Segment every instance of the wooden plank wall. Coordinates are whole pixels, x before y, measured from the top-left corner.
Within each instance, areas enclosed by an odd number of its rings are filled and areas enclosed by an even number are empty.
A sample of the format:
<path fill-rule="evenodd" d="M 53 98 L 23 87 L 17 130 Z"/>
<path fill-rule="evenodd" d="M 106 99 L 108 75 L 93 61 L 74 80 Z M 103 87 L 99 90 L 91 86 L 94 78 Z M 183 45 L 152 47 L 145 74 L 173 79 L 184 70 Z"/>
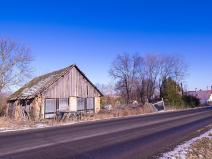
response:
<path fill-rule="evenodd" d="M 100 95 L 96 89 L 85 79 L 75 67 L 73 67 L 68 74 L 61 78 L 51 86 L 49 88 L 44 94 L 45 98 L 67 98 L 71 96 L 87 98 L 85 97 L 96 97 L 100 96 Z"/>

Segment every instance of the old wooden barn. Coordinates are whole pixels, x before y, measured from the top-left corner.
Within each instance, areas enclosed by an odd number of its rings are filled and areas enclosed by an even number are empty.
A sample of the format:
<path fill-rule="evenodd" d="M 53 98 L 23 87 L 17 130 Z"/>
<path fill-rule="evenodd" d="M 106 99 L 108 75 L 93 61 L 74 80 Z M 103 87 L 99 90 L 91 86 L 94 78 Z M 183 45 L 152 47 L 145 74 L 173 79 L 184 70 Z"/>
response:
<path fill-rule="evenodd" d="M 88 112 L 88 111 L 97 112 L 100 110 L 100 98 L 102 94 L 95 86 L 76 65 L 71 65 L 71 66 L 37 77 L 33 79 L 9 97 L 8 102 L 8 114 L 12 115 L 16 117 L 21 117 L 25 114 L 30 114 L 34 119 L 45 118 L 50 118 L 55 116 L 56 112 L 60 111 L 71 112 L 81 111 Z"/>

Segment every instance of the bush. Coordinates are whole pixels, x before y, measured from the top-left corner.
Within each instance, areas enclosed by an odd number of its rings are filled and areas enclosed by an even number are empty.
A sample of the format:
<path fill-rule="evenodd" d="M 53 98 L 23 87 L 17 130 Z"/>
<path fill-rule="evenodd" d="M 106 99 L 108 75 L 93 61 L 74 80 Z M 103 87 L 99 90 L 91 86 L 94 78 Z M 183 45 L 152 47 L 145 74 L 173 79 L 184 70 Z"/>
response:
<path fill-rule="evenodd" d="M 163 81 L 161 89 L 161 97 L 163 97 L 166 104 L 173 107 L 173 106 L 177 108 L 191 107 L 192 108 L 196 107 L 200 105 L 200 103 L 199 99 L 193 96 L 187 95 L 183 95 L 183 93 L 182 89 L 178 83 L 170 78 L 168 78 Z"/>
<path fill-rule="evenodd" d="M 192 108 L 196 107 L 200 105 L 200 103 L 199 99 L 193 96 L 189 95 L 183 95 L 182 98 L 185 106 L 187 107 L 191 107 Z"/>
<path fill-rule="evenodd" d="M 161 89 L 161 96 L 164 100 L 167 106 L 168 105 L 174 107 L 179 108 L 183 107 L 182 92 L 182 89 L 178 83 L 172 79 L 170 78 L 166 79 L 165 79 L 162 84 Z"/>

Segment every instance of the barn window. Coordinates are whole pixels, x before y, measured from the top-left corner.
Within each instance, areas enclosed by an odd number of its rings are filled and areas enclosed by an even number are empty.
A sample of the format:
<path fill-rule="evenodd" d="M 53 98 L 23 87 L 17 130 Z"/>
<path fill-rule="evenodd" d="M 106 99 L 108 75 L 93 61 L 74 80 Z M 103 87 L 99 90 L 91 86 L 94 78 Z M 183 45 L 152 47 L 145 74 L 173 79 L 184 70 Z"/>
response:
<path fill-rule="evenodd" d="M 77 111 L 84 111 L 85 109 L 85 98 L 82 98 L 78 97 L 77 100 Z"/>
<path fill-rule="evenodd" d="M 77 100 L 77 111 L 87 111 L 85 112 L 89 111 L 93 111 L 94 109 L 94 98 L 92 97 L 86 98 L 82 98 L 78 97 Z"/>
<path fill-rule="evenodd" d="M 66 111 L 70 110 L 69 109 L 69 98 L 61 98 L 57 99 L 60 101 L 58 102 L 59 104 L 58 108 L 59 106 L 59 110 Z"/>
<path fill-rule="evenodd" d="M 45 102 L 45 118 L 51 118 L 55 116 L 56 108 L 56 99 L 46 99 Z"/>
<path fill-rule="evenodd" d="M 92 97 L 86 99 L 87 110 L 93 110 L 94 108 L 94 98 Z"/>
<path fill-rule="evenodd" d="M 47 98 L 45 101 L 45 118 L 51 118 L 55 117 L 57 111 L 68 111 L 69 109 L 69 98 Z"/>

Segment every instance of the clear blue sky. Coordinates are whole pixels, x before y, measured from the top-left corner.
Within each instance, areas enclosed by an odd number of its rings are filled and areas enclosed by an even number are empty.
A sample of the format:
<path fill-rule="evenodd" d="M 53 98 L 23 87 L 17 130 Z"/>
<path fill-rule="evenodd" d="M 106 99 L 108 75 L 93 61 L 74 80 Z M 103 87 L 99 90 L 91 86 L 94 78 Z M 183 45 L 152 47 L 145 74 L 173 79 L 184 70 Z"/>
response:
<path fill-rule="evenodd" d="M 7 37 L 22 42 L 31 47 L 34 60 L 33 65 L 35 69 L 35 76 L 64 67 L 75 62 L 88 76 L 94 83 L 107 83 L 110 79 L 108 72 L 111 63 L 117 54 L 125 52 L 132 53 L 137 52 L 141 54 L 151 53 L 172 54 L 178 54 L 184 56 L 189 66 L 189 75 L 186 80 L 189 89 L 200 88 L 205 88 L 212 84 L 212 1 L 208 0 L 149 0 L 116 0 L 111 0 L 99 1 L 87 0 L 65 1 L 61 0 L 57 1 L 18 1 L 7 0 L 1 1 L 0 8 L 0 36 Z"/>

